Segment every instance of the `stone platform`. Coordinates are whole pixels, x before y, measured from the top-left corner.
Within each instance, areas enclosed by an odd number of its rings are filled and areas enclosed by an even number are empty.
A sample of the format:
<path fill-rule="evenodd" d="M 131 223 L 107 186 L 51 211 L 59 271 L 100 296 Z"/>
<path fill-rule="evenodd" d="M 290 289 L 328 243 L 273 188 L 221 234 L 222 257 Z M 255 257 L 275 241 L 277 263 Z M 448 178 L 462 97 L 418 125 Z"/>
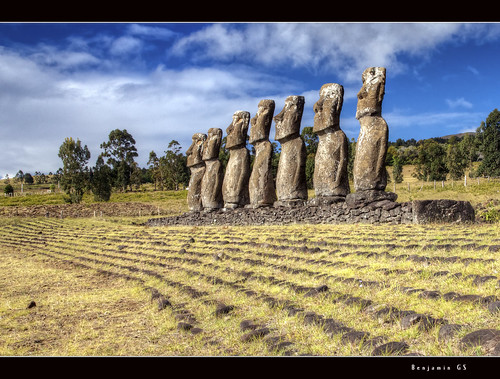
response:
<path fill-rule="evenodd" d="M 346 201 L 329 205 L 323 205 L 315 206 L 310 204 L 292 207 L 277 207 L 222 209 L 213 211 L 189 212 L 176 216 L 150 219 L 144 225 L 149 226 L 186 225 L 196 226 L 211 225 L 231 225 L 235 226 L 248 225 L 320 224 L 366 223 L 377 224 L 414 224 L 437 223 L 466 223 L 475 221 L 475 213 L 471 204 L 465 201 L 445 200 L 418 200 L 400 203 L 395 201 L 395 197 L 387 193 L 387 198 L 372 199 L 364 201 L 358 197 L 348 197 Z"/>

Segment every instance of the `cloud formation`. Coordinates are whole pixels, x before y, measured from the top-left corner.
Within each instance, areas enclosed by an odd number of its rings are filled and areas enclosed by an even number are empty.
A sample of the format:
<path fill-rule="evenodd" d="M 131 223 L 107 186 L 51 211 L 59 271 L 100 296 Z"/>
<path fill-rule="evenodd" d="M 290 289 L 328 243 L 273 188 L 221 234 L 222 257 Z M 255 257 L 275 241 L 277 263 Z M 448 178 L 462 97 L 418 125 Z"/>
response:
<path fill-rule="evenodd" d="M 336 72 L 348 82 L 359 80 L 359 73 L 369 66 L 383 66 L 389 69 L 395 74 L 405 71 L 408 67 L 400 57 L 404 54 L 424 58 L 445 42 L 473 39 L 480 41 L 499 37 L 498 25 L 480 24 L 466 25 L 450 23 L 411 23 L 407 24 L 393 23 L 385 24 L 355 23 L 287 23 L 251 24 L 215 24 L 178 40 L 172 48 L 172 54 L 184 55 L 196 50 L 196 60 L 215 60 L 226 62 L 239 59 L 267 66 L 288 66 L 319 71 Z"/>
<path fill-rule="evenodd" d="M 100 153 L 99 146 L 113 129 L 126 129 L 136 138 L 140 165 L 145 166 L 150 150 L 162 154 L 171 139 L 179 141 L 185 150 L 189 146 L 192 134 L 213 127 L 225 129 L 230 123 L 233 112 L 239 109 L 255 112 L 259 101 L 264 98 L 275 99 L 277 112 L 281 109 L 287 96 L 293 94 L 306 96 L 306 106 L 302 126 L 312 125 L 312 106 L 317 99 L 320 85 L 306 82 L 297 73 L 308 72 L 312 78 L 328 73 L 346 87 L 341 127 L 353 136 L 357 135 L 358 123 L 348 112 L 347 106 L 355 107 L 356 94 L 360 87 L 360 74 L 366 67 L 378 65 L 387 67 L 392 76 L 414 71 L 416 66 L 410 66 L 409 57 L 419 57 L 418 62 L 425 62 L 445 44 L 473 41 L 479 44 L 500 37 L 498 24 L 383 24 L 252 23 L 248 24 L 213 24 L 184 35 L 167 25 L 125 24 L 118 31 L 68 35 L 60 40 L 26 45 L 0 46 L 0 149 L 2 153 L 0 176 L 14 174 L 20 169 L 26 172 L 55 171 L 62 165 L 56 153 L 65 137 L 79 138 L 92 152 L 91 165 Z M 448 97 L 447 104 L 452 110 L 461 109 L 465 112 L 440 112 L 415 115 L 386 112 L 387 122 L 402 129 L 411 126 L 437 125 L 443 121 L 470 121 L 471 100 Z M 474 73 L 479 69 L 469 65 L 467 69 Z"/>

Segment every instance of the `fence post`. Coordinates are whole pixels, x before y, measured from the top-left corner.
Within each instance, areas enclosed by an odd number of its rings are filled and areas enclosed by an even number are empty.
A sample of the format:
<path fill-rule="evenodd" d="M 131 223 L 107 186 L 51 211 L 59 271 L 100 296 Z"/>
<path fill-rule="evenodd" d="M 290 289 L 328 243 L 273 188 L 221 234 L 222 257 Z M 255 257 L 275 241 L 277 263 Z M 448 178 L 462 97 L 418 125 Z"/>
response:
<path fill-rule="evenodd" d="M 467 187 L 467 175 L 464 175 L 464 186 Z"/>

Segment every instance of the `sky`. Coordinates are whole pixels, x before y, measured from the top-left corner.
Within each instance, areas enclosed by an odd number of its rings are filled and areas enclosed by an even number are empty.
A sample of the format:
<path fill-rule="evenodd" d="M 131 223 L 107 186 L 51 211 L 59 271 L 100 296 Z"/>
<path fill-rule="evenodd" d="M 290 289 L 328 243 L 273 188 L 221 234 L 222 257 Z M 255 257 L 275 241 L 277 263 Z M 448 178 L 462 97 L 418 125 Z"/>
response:
<path fill-rule="evenodd" d="M 361 73 L 370 66 L 386 67 L 387 75 L 382 115 L 389 125 L 389 140 L 430 138 L 475 130 L 500 103 L 500 23 L 417 22 L 413 23 L 327 22 L 172 23 L 92 22 L 21 23 L 3 22 L 0 26 L 0 177 L 12 177 L 18 172 L 55 172 L 63 165 L 57 153 L 66 136 L 80 140 L 91 152 L 89 165 L 93 166 L 102 150 L 100 146 L 114 129 L 125 129 L 136 139 L 139 167 L 146 167 L 150 151 L 163 156 L 171 140 L 178 141 L 184 152 L 190 147 L 192 135 L 216 126 L 226 132 L 235 111 L 244 110 L 255 116 L 260 99 L 272 99 L 276 102 L 275 116 L 283 108 L 286 97 L 297 94 L 306 97 L 301 127 L 313 126 L 314 104 L 318 99 L 321 86 L 326 83 L 338 83 L 344 86 L 344 101 L 339 125 L 349 138 L 357 139 L 360 124 L 355 118 L 358 92 L 362 85 Z M 269 138 L 274 141 L 274 121 Z"/>

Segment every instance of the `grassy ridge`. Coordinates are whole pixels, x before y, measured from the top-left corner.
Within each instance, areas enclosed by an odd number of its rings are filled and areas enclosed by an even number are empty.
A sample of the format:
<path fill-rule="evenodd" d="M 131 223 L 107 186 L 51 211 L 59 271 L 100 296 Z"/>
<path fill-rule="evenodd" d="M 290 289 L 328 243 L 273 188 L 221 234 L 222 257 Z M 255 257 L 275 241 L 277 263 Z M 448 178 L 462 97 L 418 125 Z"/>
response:
<path fill-rule="evenodd" d="M 495 225 L 414 225 L 378 226 L 364 225 L 252 227 L 189 227 L 147 228 L 99 219 L 2 219 L 0 235 L 0 284 L 3 290 L 0 308 L 0 355 L 249 355 L 253 356 L 296 355 L 363 356 L 372 355 L 377 347 L 389 342 L 401 342 L 406 349 L 399 354 L 416 353 L 428 356 L 486 355 L 492 350 L 487 346 L 464 346 L 460 340 L 469 333 L 484 328 L 499 329 L 498 316 L 487 309 L 494 297 L 500 297 L 498 283 L 500 232 Z M 409 326 L 403 326 L 403 314 L 385 315 L 380 311 L 389 307 L 432 317 L 437 323 L 426 329 L 418 322 Z M 463 326 L 447 341 L 440 340 L 439 331 L 444 322 Z M 36 300 L 37 307 L 25 309 L 31 300 Z M 451 292 L 471 297 L 451 298 Z"/>

